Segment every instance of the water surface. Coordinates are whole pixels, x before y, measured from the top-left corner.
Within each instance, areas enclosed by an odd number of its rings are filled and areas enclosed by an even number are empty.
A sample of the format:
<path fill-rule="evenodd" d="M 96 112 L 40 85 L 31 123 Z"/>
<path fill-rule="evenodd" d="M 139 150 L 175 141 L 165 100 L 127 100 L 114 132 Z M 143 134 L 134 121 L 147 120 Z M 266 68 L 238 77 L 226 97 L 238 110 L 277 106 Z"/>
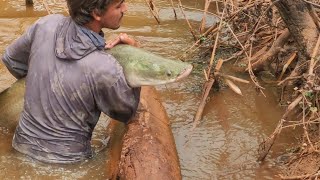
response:
<path fill-rule="evenodd" d="M 244 96 L 237 95 L 228 88 L 223 87 L 218 91 L 211 92 L 200 124 L 192 130 L 194 116 L 201 98 L 201 89 L 204 78 L 201 72 L 203 68 L 195 63 L 195 71 L 183 82 L 157 87 L 162 97 L 163 103 L 170 118 L 180 160 L 183 179 L 275 179 L 281 168 L 276 163 L 275 158 L 283 152 L 288 144 L 293 141 L 289 132 L 284 136 L 280 136 L 265 163 L 260 164 L 256 162 L 256 150 L 260 142 L 270 134 L 271 134 L 283 112 L 282 108 L 278 106 L 277 98 L 274 94 L 274 90 L 268 87 L 265 91 L 267 98 L 256 92 L 253 85 L 239 85 Z M 185 20 L 177 7 L 178 19 L 174 18 L 173 10 L 169 2 L 163 0 L 155 2 L 160 11 L 161 24 L 157 24 L 146 5 L 144 0 L 128 0 L 129 10 L 124 19 L 122 27 L 115 31 L 105 30 L 108 39 L 122 31 L 134 37 L 141 43 L 142 48 L 167 57 L 175 58 L 181 56 L 184 50 L 193 44 L 193 40 Z M 49 165 L 36 162 L 14 151 L 11 147 L 12 132 L 0 126 L 0 179 L 104 179 L 109 176 L 106 166 L 110 158 L 106 150 L 102 150 L 94 158 L 76 165 Z M 4 51 L 5 47 L 24 32 L 29 25 L 48 12 L 46 8 L 36 0 L 34 8 L 28 8 L 24 6 L 24 0 L 5 0 L 0 2 L 0 52 Z M 105 117 L 99 124 L 95 134 L 94 145 L 98 148 L 109 140 L 105 133 L 109 121 Z M 4 88 L 16 80 L 0 64 L 0 87 Z M 198 28 L 203 12 L 187 9 L 185 11 L 193 27 Z M 198 9 L 203 9 L 203 0 L 183 0 L 183 5 Z M 53 1 L 48 1 L 51 11 L 57 13 L 65 13 L 65 9 Z M 213 24 L 217 19 L 213 16 L 208 16 L 207 25 Z M 209 59 L 194 59 L 190 62 L 207 61 Z M 244 74 L 242 78 L 249 79 Z"/>

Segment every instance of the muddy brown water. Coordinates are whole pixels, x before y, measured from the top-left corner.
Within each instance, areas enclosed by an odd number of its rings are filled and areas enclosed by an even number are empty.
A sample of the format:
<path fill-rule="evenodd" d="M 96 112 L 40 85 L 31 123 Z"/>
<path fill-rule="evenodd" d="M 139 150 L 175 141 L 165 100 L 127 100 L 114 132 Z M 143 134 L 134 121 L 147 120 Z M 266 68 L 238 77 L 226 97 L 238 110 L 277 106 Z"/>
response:
<path fill-rule="evenodd" d="M 264 163 L 256 163 L 257 148 L 260 142 L 272 132 L 283 112 L 283 108 L 278 105 L 277 98 L 272 87 L 265 90 L 267 98 L 256 92 L 252 84 L 239 86 L 244 96 L 239 96 L 227 88 L 223 88 L 218 92 L 212 92 L 208 101 L 200 124 L 191 132 L 192 122 L 201 97 L 201 88 L 204 80 L 201 70 L 201 66 L 195 66 L 195 71 L 183 82 L 157 87 L 162 97 L 163 103 L 170 118 L 180 160 L 183 179 L 276 179 L 282 167 L 277 163 L 278 156 L 285 152 L 287 147 L 295 141 L 292 137 L 293 133 L 289 131 L 280 136 Z M 155 53 L 174 58 L 180 55 L 183 50 L 193 43 L 188 27 L 178 8 L 176 8 L 179 19 L 175 20 L 169 1 L 159 1 L 155 2 L 160 10 L 161 25 L 157 24 L 149 12 L 144 0 L 133 0 L 127 2 L 129 7 L 121 28 L 115 31 L 106 30 L 107 36 L 123 32 L 130 34 L 140 41 L 143 48 Z M 110 159 L 110 153 L 108 149 L 100 151 L 94 158 L 76 165 L 50 165 L 37 162 L 14 151 L 11 146 L 12 132 L 0 126 L 0 179 L 105 179 L 108 175 L 107 165 Z M 42 4 L 36 1 L 33 9 L 24 7 L 24 0 L 2 0 L 0 4 L 0 49 L 1 55 L 7 45 L 22 34 L 26 28 L 40 17 L 47 13 Z M 97 150 L 104 146 L 109 139 L 104 133 L 109 122 L 107 118 L 102 118 L 96 129 L 93 143 Z M 16 80 L 0 64 L 0 92 Z M 198 26 L 202 16 L 200 11 L 185 9 L 186 13 L 192 25 Z M 183 0 L 183 4 L 189 7 L 203 9 L 203 0 Z M 64 12 L 63 8 L 54 5 L 55 1 L 48 0 L 48 4 L 54 12 Z M 208 24 L 212 24 L 216 19 L 212 16 L 207 16 Z M 13 101 L 9 99 L 5 102 Z"/>

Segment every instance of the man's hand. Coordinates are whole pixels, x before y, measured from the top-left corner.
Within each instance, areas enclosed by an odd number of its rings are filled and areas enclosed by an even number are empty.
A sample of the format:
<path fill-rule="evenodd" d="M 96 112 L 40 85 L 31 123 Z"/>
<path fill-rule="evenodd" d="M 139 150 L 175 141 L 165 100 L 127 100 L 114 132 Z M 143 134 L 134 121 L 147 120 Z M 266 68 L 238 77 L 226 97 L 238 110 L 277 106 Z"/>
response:
<path fill-rule="evenodd" d="M 133 46 L 138 47 L 138 43 L 133 39 L 129 37 L 126 33 L 120 33 L 119 36 L 112 40 L 107 42 L 105 46 L 106 49 L 109 49 L 117 45 L 118 44 L 127 44 Z"/>

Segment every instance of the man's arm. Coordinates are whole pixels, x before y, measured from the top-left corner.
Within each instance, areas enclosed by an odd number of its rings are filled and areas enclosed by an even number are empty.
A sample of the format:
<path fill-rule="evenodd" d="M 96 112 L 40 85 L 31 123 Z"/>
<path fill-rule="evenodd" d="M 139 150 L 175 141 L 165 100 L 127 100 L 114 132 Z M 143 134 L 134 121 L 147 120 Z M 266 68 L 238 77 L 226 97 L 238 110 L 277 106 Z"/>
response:
<path fill-rule="evenodd" d="M 127 123 L 130 119 L 136 112 L 140 99 L 140 94 L 141 88 L 132 88 L 128 86 L 124 76 L 121 71 L 117 81 L 111 85 L 105 84 L 105 86 L 100 82 L 100 89 L 96 96 L 96 102 L 99 109 L 113 119 L 118 120 L 122 122 Z"/>
<path fill-rule="evenodd" d="M 123 122 L 127 123 L 130 119 L 135 114 L 139 104 L 140 100 L 140 96 L 141 88 L 131 88 L 127 83 L 125 77 L 123 73 L 122 68 L 120 68 L 118 73 L 118 80 L 113 84 L 111 88 L 105 88 L 102 94 L 101 92 L 102 97 L 100 100 L 104 99 L 107 100 L 107 103 L 97 103 L 102 112 L 103 112 L 112 118 Z M 135 40 L 131 38 L 125 33 L 120 33 L 118 37 L 106 43 L 105 48 L 109 49 L 119 44 L 127 44 L 133 46 L 140 46 Z"/>
<path fill-rule="evenodd" d="M 28 29 L 28 31 L 19 38 L 17 39 L 11 44 L 6 48 L 5 52 L 2 57 L 2 60 L 12 75 L 16 77 L 18 79 L 22 78 L 27 75 L 28 69 L 28 63 L 30 52 L 32 40 L 32 35 L 34 28 L 34 24 L 32 27 Z"/>

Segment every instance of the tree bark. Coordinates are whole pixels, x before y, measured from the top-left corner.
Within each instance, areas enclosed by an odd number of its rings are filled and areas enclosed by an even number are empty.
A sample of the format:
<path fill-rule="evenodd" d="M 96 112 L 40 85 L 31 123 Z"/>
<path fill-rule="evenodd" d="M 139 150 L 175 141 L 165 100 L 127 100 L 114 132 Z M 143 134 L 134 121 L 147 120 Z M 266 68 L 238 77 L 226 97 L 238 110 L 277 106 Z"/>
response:
<path fill-rule="evenodd" d="M 162 105 L 159 96 L 154 87 L 142 87 L 141 98 L 141 106 L 140 106 L 136 116 L 129 122 L 127 131 L 125 135 L 121 155 L 119 166 L 118 178 L 128 180 L 147 180 L 152 179 L 178 180 L 182 179 L 179 161 L 175 144 L 169 121 L 165 109 Z"/>
<path fill-rule="evenodd" d="M 273 0 L 282 18 L 298 46 L 299 51 L 301 56 L 299 57 L 307 60 L 310 59 L 313 49 L 317 41 L 318 36 L 319 32 L 317 24 L 318 24 L 317 19 L 312 7 L 308 4 L 302 0 Z"/>

